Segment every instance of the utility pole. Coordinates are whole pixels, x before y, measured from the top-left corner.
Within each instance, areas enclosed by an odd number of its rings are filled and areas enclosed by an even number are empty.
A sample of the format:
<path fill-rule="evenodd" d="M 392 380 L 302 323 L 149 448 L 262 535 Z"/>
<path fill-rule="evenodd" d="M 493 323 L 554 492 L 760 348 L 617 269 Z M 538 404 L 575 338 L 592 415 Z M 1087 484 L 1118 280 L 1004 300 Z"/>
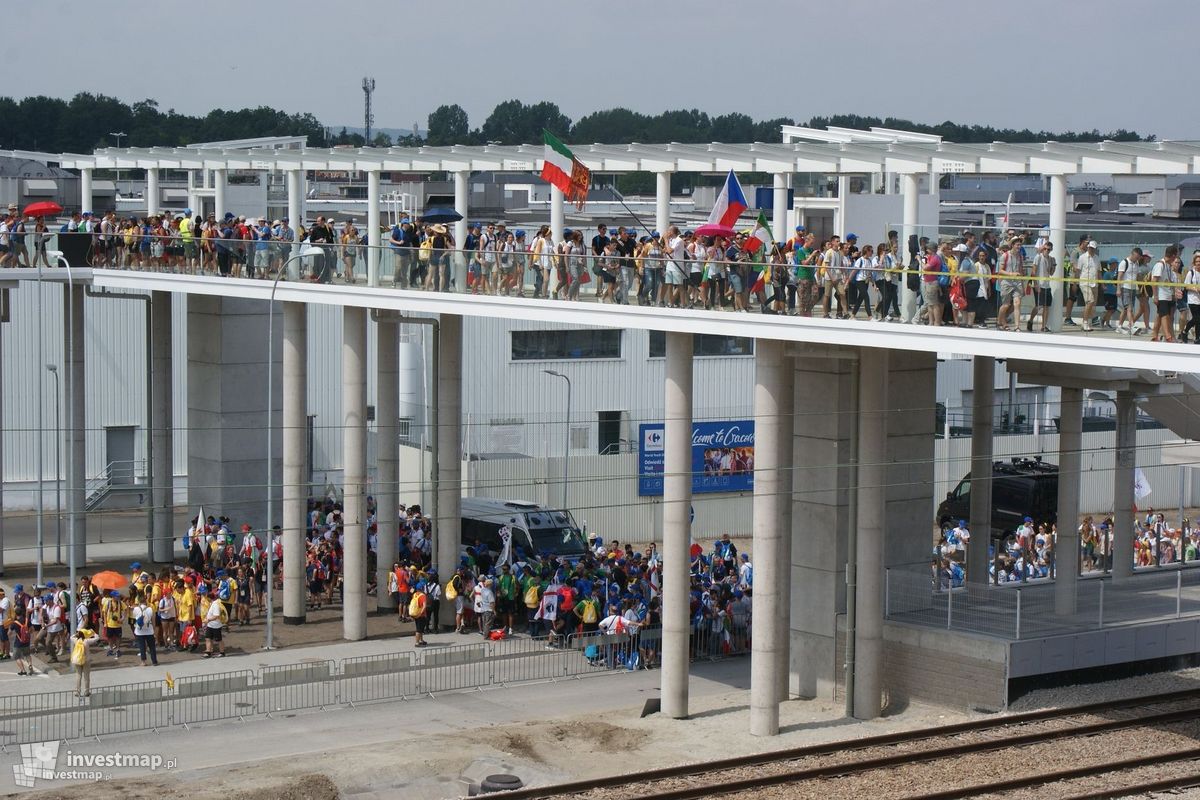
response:
<path fill-rule="evenodd" d="M 372 127 L 374 120 L 372 110 L 372 95 L 375 89 L 375 80 L 370 77 L 364 77 L 361 84 L 364 95 L 364 134 L 366 145 L 371 147 L 372 139 Z"/>

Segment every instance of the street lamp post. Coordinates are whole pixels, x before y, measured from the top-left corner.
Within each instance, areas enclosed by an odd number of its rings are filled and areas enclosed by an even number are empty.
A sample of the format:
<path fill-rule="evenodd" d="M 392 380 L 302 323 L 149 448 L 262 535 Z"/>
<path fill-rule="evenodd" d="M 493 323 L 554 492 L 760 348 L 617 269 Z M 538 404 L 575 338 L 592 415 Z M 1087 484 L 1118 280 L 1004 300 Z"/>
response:
<path fill-rule="evenodd" d="M 110 132 L 109 135 L 114 137 L 117 141 L 116 145 L 119 150 L 121 138 L 128 135 L 124 132 Z M 116 174 L 116 183 L 118 196 L 120 193 L 120 168 L 117 166 L 115 170 Z"/>
<path fill-rule="evenodd" d="M 567 501 L 568 479 L 568 468 L 570 444 L 570 423 L 571 401 L 571 382 L 568 376 L 554 370 L 544 369 L 543 372 L 549 375 L 564 379 L 567 385 L 564 456 L 563 473 L 562 508 L 565 512 L 568 507 Z"/>
<path fill-rule="evenodd" d="M 56 564 L 62 565 L 61 549 L 62 545 L 62 503 L 61 438 L 62 432 L 60 411 L 61 413 L 60 384 L 58 371 L 56 364 L 46 363 L 46 369 L 54 376 L 55 386 L 55 438 L 56 512 Z"/>
<path fill-rule="evenodd" d="M 279 281 L 285 275 L 290 262 L 310 256 L 324 253 L 322 248 L 310 245 L 302 245 L 299 252 L 286 259 L 279 267 L 272 286 L 268 308 L 268 366 L 266 452 L 267 473 L 266 480 L 266 528 L 267 580 L 265 650 L 273 650 L 273 588 L 274 532 L 272 508 L 273 502 L 273 374 L 273 322 L 274 300 Z"/>

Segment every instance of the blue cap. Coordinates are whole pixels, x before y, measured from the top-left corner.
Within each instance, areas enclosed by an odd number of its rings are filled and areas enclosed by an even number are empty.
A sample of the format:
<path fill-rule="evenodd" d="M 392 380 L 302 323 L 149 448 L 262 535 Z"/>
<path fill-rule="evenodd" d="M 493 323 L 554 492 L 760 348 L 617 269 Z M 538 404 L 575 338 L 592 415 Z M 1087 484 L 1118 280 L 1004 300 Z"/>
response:
<path fill-rule="evenodd" d="M 855 233 L 850 233 L 845 236 L 846 241 L 856 241 L 858 237 Z"/>
<path fill-rule="evenodd" d="M 285 223 L 289 223 L 290 221 L 290 219 L 286 216 L 282 218 L 282 222 Z"/>
<path fill-rule="evenodd" d="M 216 573 L 216 577 L 224 577 L 226 574 L 225 570 L 218 570 Z"/>
<path fill-rule="evenodd" d="M 744 562 L 745 561 L 749 560 L 749 556 L 746 552 L 741 554 L 741 558 Z"/>
<path fill-rule="evenodd" d="M 958 526 L 964 526 L 967 524 L 966 520 L 962 519 L 958 520 Z"/>
<path fill-rule="evenodd" d="M 572 229 L 568 228 L 564 228 L 563 233 L 564 236 L 571 234 L 573 232 Z"/>
<path fill-rule="evenodd" d="M 116 590 L 112 590 L 109 595 L 114 598 L 120 598 L 120 592 Z"/>
<path fill-rule="evenodd" d="M 184 214 L 188 215 L 192 214 L 192 209 L 190 208 L 185 208 L 183 211 Z"/>
<path fill-rule="evenodd" d="M 23 591 L 23 584 L 16 584 L 13 588 L 15 592 L 19 592 Z"/>
<path fill-rule="evenodd" d="M 804 225 L 796 225 L 795 228 L 796 231 L 804 231 L 806 230 Z"/>
<path fill-rule="evenodd" d="M 235 215 L 231 212 L 226 212 L 224 216 L 224 220 L 228 221 L 234 219 Z"/>
<path fill-rule="evenodd" d="M 81 216 L 92 216 L 92 212 L 90 211 L 84 211 Z"/>
<path fill-rule="evenodd" d="M 1026 522 L 1031 522 L 1033 521 L 1032 517 L 1028 516 L 1025 516 L 1023 521 Z"/>
<path fill-rule="evenodd" d="M 409 217 L 405 217 L 401 218 L 400 223 L 403 224 L 410 223 L 411 221 Z"/>
<path fill-rule="evenodd" d="M 140 569 L 142 567 L 141 566 L 140 562 L 136 562 L 131 563 L 130 568 L 136 570 Z"/>
<path fill-rule="evenodd" d="M 656 230 L 654 230 L 650 232 L 650 236 L 653 238 L 657 238 L 661 236 L 660 232 Z"/>
<path fill-rule="evenodd" d="M 520 239 L 525 238 L 526 235 L 524 230 L 517 230 L 515 233 L 515 238 Z"/>

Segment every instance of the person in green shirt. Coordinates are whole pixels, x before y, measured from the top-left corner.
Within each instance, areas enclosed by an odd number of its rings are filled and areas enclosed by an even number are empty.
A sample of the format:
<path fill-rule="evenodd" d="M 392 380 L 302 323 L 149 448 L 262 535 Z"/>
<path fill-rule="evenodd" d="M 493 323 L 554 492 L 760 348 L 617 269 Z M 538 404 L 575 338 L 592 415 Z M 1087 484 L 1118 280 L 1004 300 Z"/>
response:
<path fill-rule="evenodd" d="M 519 583 L 516 577 L 512 574 L 510 564 L 502 564 L 502 571 L 496 582 L 496 602 L 498 619 L 505 625 L 507 635 L 511 635 L 514 617 L 517 607 L 517 594 Z"/>
<path fill-rule="evenodd" d="M 814 245 L 816 239 L 812 233 L 806 233 L 800 246 L 794 247 L 792 254 L 796 281 L 796 308 L 799 316 L 811 316 L 812 310 L 815 304 L 815 269 L 814 262 L 816 257 Z"/>

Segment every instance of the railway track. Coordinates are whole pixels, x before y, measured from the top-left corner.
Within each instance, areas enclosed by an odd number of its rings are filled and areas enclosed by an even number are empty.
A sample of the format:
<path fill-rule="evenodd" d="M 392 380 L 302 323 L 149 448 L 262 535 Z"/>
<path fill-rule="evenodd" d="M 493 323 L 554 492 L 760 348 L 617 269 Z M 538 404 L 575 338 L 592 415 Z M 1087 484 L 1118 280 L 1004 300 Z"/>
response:
<path fill-rule="evenodd" d="M 1055 783 L 1055 797 L 1107 798 L 1200 785 L 1200 751 L 1194 746 L 1200 731 L 1200 689 L 989 719 L 645 771 L 637 774 L 585 780 L 496 794 L 505 800 L 576 797 L 598 800 L 679 800 L 726 795 L 753 797 L 834 797 L 844 791 L 853 796 L 869 790 L 873 796 L 936 800 L 967 797 L 1035 795 L 1037 789 Z M 1052 762 L 1068 744 L 1083 745 L 1085 754 L 1098 749 L 1101 757 L 1070 762 L 1047 769 L 1024 769 L 1010 775 L 1004 753 L 1018 748 L 1023 762 L 1041 746 L 1055 744 Z M 1104 759 L 1105 746 L 1119 751 L 1122 732 L 1153 726 L 1163 728 L 1156 741 L 1173 736 L 1191 736 L 1175 743 L 1175 748 L 1130 758 Z M 997 775 L 986 780 L 970 780 L 970 775 L 993 770 Z M 947 771 L 967 774 L 963 782 L 945 778 Z M 1196 731 L 1175 735 L 1171 726 L 1186 729 L 1193 725 Z M 1127 774 L 1132 782 L 1118 783 L 1120 774 Z"/>

